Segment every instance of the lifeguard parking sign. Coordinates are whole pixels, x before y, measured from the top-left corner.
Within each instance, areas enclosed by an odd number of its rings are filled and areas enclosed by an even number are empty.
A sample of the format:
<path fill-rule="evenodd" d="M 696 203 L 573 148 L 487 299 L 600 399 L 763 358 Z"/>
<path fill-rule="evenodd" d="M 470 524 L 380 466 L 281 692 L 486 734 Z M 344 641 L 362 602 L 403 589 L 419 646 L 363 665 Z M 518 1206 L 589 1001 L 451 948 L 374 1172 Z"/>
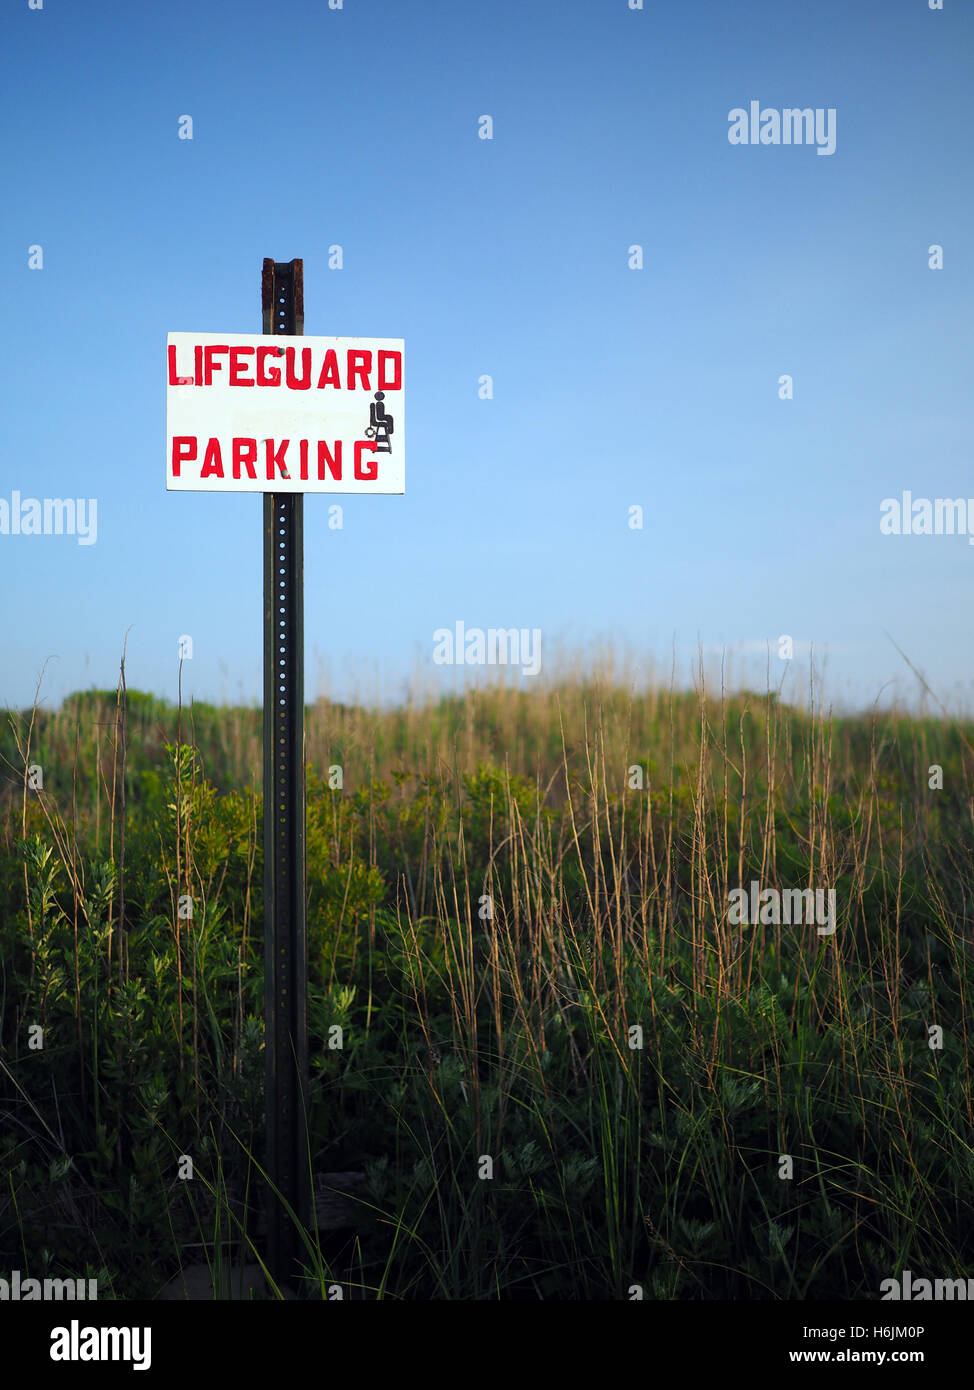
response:
<path fill-rule="evenodd" d="M 405 489 L 404 411 L 404 340 L 217 333 L 170 333 L 167 344 L 167 489 L 192 491 L 403 494 Z"/>

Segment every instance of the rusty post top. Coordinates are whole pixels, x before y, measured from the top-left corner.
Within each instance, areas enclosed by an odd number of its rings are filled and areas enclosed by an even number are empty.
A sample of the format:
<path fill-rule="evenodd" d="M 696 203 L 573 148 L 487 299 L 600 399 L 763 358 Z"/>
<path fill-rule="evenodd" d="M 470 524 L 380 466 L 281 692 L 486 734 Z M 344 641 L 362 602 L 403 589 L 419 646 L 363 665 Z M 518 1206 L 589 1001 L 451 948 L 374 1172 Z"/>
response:
<path fill-rule="evenodd" d="M 273 299 L 273 287 L 275 263 L 273 258 L 263 258 L 261 290 L 262 298 L 262 310 L 265 316 L 271 312 Z"/>
<path fill-rule="evenodd" d="M 275 273 L 279 271 L 291 272 L 292 292 L 295 319 L 303 324 L 304 312 L 303 285 L 303 258 L 297 258 L 288 263 L 276 263 L 273 258 L 263 258 L 261 290 L 262 296 L 262 310 L 265 315 L 271 313 L 273 306 Z"/>
<path fill-rule="evenodd" d="M 298 331 L 303 334 L 304 308 L 303 267 L 303 258 L 298 258 L 291 261 L 294 314 Z"/>

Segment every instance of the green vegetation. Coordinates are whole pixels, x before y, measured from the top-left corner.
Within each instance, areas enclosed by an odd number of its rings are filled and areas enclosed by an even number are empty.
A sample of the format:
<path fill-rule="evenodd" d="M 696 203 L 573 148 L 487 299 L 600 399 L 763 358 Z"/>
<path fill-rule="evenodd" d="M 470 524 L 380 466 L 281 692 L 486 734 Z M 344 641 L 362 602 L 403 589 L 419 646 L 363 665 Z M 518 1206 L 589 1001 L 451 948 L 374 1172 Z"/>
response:
<path fill-rule="evenodd" d="M 839 719 L 786 707 L 772 696 L 627 691 L 581 679 L 529 695 L 503 686 L 388 712 L 321 703 L 308 710 L 308 864 L 313 1172 L 362 1171 L 368 1176 L 354 1228 L 322 1234 L 309 1261 L 312 1291 L 341 1282 L 347 1298 L 625 1299 L 634 1283 L 650 1298 L 877 1298 L 881 1280 L 907 1267 L 929 1276 L 974 1276 L 970 1012 L 974 894 L 971 727 L 891 713 Z M 260 711 L 170 704 L 125 689 L 72 695 L 56 712 L 12 713 L 0 739 L 0 1273 L 100 1278 L 100 1296 L 153 1297 L 182 1264 L 254 1261 L 262 1154 L 263 1010 Z M 835 888 L 839 929 L 828 938 L 809 925 L 728 926 L 727 893 L 754 878 L 764 886 Z M 179 1181 L 179 1155 L 193 1156 L 195 1180 Z M 943 766 L 943 790 L 928 787 L 930 765 Z M 779 1178 L 779 1155 L 794 1157 L 793 1178 Z M 334 1024 L 345 1029 L 342 1050 L 327 1045 Z M 343 788 L 328 786 L 331 766 L 343 768 Z M 493 1178 L 481 1179 L 481 1155 L 493 1157 Z"/>

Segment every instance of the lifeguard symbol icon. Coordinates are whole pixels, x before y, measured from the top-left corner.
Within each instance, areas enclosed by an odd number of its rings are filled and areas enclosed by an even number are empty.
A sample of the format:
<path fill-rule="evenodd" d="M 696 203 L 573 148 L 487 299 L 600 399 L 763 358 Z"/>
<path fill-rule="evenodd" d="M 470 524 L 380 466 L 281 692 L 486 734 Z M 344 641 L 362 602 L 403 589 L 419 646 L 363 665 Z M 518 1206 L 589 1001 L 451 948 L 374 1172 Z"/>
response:
<path fill-rule="evenodd" d="M 390 436 L 394 433 L 394 419 L 386 410 L 384 405 L 385 393 L 381 390 L 375 392 L 375 401 L 370 404 L 370 425 L 364 432 L 366 438 L 374 440 L 375 452 L 392 452 Z"/>

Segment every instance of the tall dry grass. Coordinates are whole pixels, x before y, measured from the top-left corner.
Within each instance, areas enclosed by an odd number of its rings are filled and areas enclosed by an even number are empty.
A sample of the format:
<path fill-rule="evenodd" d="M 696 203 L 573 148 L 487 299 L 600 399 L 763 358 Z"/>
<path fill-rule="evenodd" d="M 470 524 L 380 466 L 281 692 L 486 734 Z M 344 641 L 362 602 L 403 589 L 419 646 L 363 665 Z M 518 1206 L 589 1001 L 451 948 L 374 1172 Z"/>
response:
<path fill-rule="evenodd" d="M 769 693 L 658 687 L 645 692 L 581 674 L 531 693 L 504 684 L 387 710 L 319 701 L 307 711 L 313 1169 L 362 1168 L 370 1183 L 355 1232 L 312 1242 L 312 1273 L 370 1297 L 627 1297 L 636 1285 L 649 1297 L 870 1297 L 901 1265 L 959 1276 L 974 1265 L 969 1018 L 972 907 L 970 726 L 894 711 L 836 718 L 812 696 L 802 710 Z M 226 1214 L 215 1226 L 240 1259 L 259 1244 L 250 1194 L 260 1142 L 261 875 L 259 825 L 260 712 L 243 708 L 173 708 L 120 686 L 118 692 L 73 697 L 51 714 L 14 715 L 3 753 L 12 771 L 0 805 L 4 981 L 1 1022 L 11 1139 L 4 1144 L 0 1250 L 40 1239 L 44 1208 L 60 1210 L 63 1248 L 109 1267 L 116 1287 L 145 1288 L 205 1239 L 206 1201 L 172 1183 L 173 1155 L 192 1147 Z M 839 921 L 832 937 L 806 924 L 730 925 L 727 894 L 754 878 L 764 887 L 836 889 Z M 40 1056 L 25 1048 L 25 1027 L 37 1018 L 53 1036 Z M 139 1189 L 118 1207 L 107 1199 L 135 1176 Z M 25 767 L 44 767 L 44 791 L 29 789 Z M 179 918 L 180 894 L 193 896 L 193 919 Z M 346 1031 L 340 1051 L 326 1041 L 336 1023 Z"/>

